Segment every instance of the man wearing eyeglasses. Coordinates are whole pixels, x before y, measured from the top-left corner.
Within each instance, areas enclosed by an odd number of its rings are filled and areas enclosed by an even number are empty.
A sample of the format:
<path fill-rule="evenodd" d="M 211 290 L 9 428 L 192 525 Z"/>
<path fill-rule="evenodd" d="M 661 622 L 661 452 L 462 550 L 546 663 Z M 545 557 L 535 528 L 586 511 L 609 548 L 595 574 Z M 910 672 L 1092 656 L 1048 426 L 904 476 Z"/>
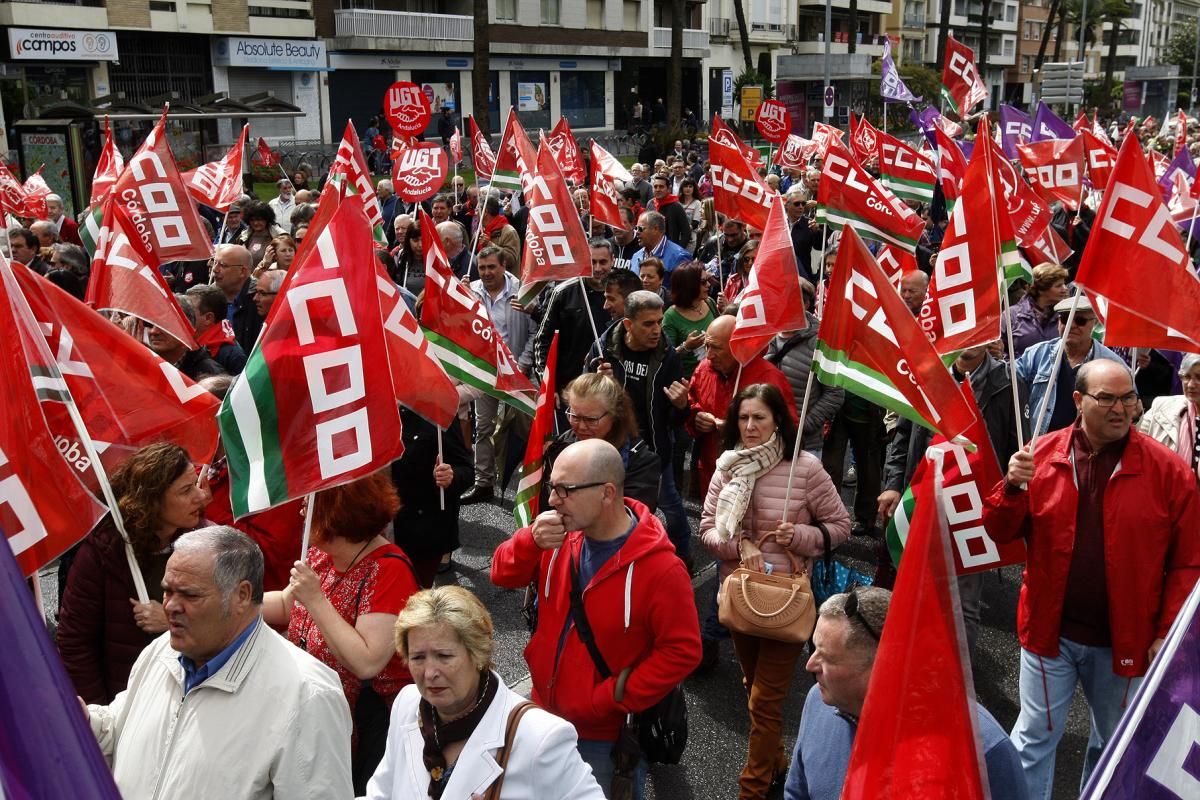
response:
<path fill-rule="evenodd" d="M 690 580 L 657 518 L 643 504 L 624 496 L 625 469 L 619 451 L 601 438 L 572 443 L 555 459 L 548 485 L 550 507 L 496 548 L 490 578 L 500 588 L 519 589 L 535 581 L 539 603 L 537 627 L 525 652 L 532 679 L 532 699 L 545 709 L 570 721 L 578 732 L 580 753 L 607 794 L 614 774 L 612 752 L 626 716 L 652 707 L 690 674 L 700 659 L 699 629 Z M 634 797 L 641 797 L 647 769 L 643 760 L 635 773 Z M 604 675 L 585 641 L 588 628 L 609 675 Z M 617 680 L 627 672 L 621 701 L 616 700 Z"/>
<path fill-rule="evenodd" d="M 1200 494 L 1186 463 L 1171 451 L 1130 427 L 1138 404 L 1132 374 L 1124 364 L 1097 358 L 1079 368 L 1072 398 L 1079 419 L 1072 425 L 1039 438 L 1033 453 L 1020 449 L 1009 459 L 1006 477 L 984 501 L 984 527 L 997 543 L 1024 538 L 1028 554 L 1018 609 L 1017 629 L 1021 645 L 1020 680 L 1021 712 L 1010 737 L 1020 754 L 1031 797 L 1047 797 L 1053 780 L 1055 754 L 1077 684 L 1081 684 L 1090 709 L 1091 731 L 1080 785 L 1081 791 L 1184 601 L 1200 576 L 1200 541 L 1196 527 L 1200 514 Z"/>
<path fill-rule="evenodd" d="M 874 586 L 832 596 L 821 606 L 813 637 L 813 653 L 805 667 L 817 680 L 807 696 L 784 792 L 785 800 L 836 800 L 840 798 L 879 643 L 892 593 Z M 977 720 L 991 797 L 997 800 L 1024 800 L 1028 797 L 1017 753 L 999 724 L 983 705 L 976 704 Z"/>
<path fill-rule="evenodd" d="M 249 250 L 241 244 L 217 245 L 211 264 L 211 281 L 223 291 L 228 302 L 227 318 L 233 327 L 237 342 L 246 353 L 250 353 L 261 329 L 263 319 L 252 301 L 255 280 L 250 277 L 252 259 Z"/>
<path fill-rule="evenodd" d="M 664 280 L 664 288 L 669 288 L 671 272 L 681 264 L 689 263 L 692 259 L 688 251 L 667 237 L 667 220 L 662 214 L 648 210 L 640 216 L 636 229 L 643 247 L 632 258 L 630 268 L 634 273 L 639 273 L 642 260 L 652 256 L 662 259 L 665 271 Z"/>
<path fill-rule="evenodd" d="M 812 267 L 812 254 L 814 249 L 821 249 L 824 226 L 817 224 L 811 212 L 815 210 L 816 202 L 805 200 L 805 191 L 801 186 L 797 185 L 789 189 L 785 197 L 785 211 L 790 227 L 790 234 L 800 276 L 816 285 L 817 278 Z"/>
<path fill-rule="evenodd" d="M 1031 425 L 1036 425 L 1044 403 L 1047 408 L 1038 435 L 1070 426 L 1076 417 L 1076 408 L 1071 399 L 1078 371 L 1083 364 L 1099 358 L 1124 363 L 1118 354 L 1091 337 L 1097 323 L 1097 316 L 1086 296 L 1080 294 L 1075 297 L 1062 300 L 1053 307 L 1058 319 L 1060 335 L 1066 328 L 1072 305 L 1076 304 L 1072 325 L 1065 338 L 1065 348 L 1055 383 L 1051 385 L 1050 381 L 1052 368 L 1062 339 L 1058 338 L 1039 343 L 1027 349 L 1016 362 L 1016 372 L 1028 390 Z"/>

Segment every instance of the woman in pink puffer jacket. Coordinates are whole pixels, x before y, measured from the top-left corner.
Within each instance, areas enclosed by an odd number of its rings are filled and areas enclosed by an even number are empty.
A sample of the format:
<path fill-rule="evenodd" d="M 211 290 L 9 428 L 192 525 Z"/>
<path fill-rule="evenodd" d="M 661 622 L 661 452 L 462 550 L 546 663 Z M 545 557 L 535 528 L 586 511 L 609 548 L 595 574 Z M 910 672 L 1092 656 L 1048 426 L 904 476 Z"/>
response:
<path fill-rule="evenodd" d="M 739 564 L 761 571 L 769 563 L 773 572 L 791 573 L 790 551 L 805 572 L 810 571 L 813 558 L 825 553 L 824 536 L 814 522 L 824 524 L 834 548 L 849 537 L 850 516 L 819 459 L 803 451 L 799 452 L 790 497 L 784 505 L 796 434 L 786 402 L 776 386 L 758 383 L 742 390 L 735 398 L 725 421 L 725 446 L 706 497 L 700 525 L 702 542 L 721 561 L 719 578 L 722 582 Z M 739 779 L 739 800 L 766 797 L 773 783 L 785 776 L 790 760 L 782 745 L 782 707 L 804 646 L 731 633 L 749 697 L 750 731 L 747 761 Z"/>

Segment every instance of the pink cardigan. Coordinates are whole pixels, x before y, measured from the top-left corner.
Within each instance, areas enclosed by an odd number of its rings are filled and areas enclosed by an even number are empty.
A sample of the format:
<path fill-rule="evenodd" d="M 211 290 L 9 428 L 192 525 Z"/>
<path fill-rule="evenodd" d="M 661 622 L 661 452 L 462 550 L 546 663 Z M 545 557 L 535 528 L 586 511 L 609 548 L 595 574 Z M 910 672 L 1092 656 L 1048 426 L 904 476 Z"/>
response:
<path fill-rule="evenodd" d="M 812 559 L 824 553 L 824 543 L 820 530 L 812 524 L 814 519 L 825 524 L 835 548 L 849 537 L 850 518 L 845 506 L 819 459 L 802 450 L 796 469 L 786 520 L 796 525 L 796 530 L 789 548 L 806 570 L 811 570 Z M 790 461 L 783 460 L 756 481 L 752 497 L 742 524 L 742 536 L 752 536 L 756 542 L 764 532 L 774 530 L 783 517 Z M 728 474 L 718 470 L 714 475 L 705 500 L 700 523 L 700 534 L 704 544 L 721 562 L 719 578 L 723 581 L 738 565 L 737 539 L 721 542 L 715 532 L 715 511 L 718 495 L 728 480 Z M 760 544 L 765 561 L 770 562 L 776 572 L 788 572 L 792 567 L 783 547 L 770 538 Z"/>

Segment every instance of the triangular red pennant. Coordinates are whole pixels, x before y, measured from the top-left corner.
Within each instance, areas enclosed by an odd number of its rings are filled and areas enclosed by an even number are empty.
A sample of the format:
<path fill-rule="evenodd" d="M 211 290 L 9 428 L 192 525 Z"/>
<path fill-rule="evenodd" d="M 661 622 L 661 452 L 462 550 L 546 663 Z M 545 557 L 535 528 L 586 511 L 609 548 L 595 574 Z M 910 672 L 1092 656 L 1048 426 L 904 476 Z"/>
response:
<path fill-rule="evenodd" d="M 585 179 L 585 175 L 578 145 L 566 117 L 562 116 L 550 134 L 545 136 L 545 142 L 550 148 L 565 178 L 574 182 L 575 186 L 582 185 Z"/>
<path fill-rule="evenodd" d="M 224 212 L 243 195 L 243 157 L 247 141 L 249 124 L 243 126 L 239 139 L 220 160 L 207 163 L 191 171 L 184 173 L 183 178 L 193 198 L 198 202 Z"/>

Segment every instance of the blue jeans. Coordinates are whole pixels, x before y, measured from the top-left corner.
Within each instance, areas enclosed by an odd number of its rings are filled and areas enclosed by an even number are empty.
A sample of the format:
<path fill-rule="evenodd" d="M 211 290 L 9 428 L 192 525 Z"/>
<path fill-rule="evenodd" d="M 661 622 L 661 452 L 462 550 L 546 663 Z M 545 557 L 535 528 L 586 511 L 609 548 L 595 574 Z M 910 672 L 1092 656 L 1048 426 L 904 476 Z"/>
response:
<path fill-rule="evenodd" d="M 720 589 L 719 562 L 718 563 L 718 575 L 712 596 L 712 600 L 708 607 L 708 613 L 702 622 L 701 629 L 702 639 L 717 641 L 730 638 L 730 632 L 719 620 L 717 595 Z"/>
<path fill-rule="evenodd" d="M 590 740 L 580 738 L 578 742 L 578 750 L 583 760 L 591 767 L 594 777 L 604 793 L 605 797 L 610 797 L 610 790 L 615 768 L 612 756 L 614 741 Z M 643 800 L 648 766 L 647 762 L 642 758 L 635 769 L 634 782 L 634 800 Z"/>
<path fill-rule="evenodd" d="M 1126 702 L 1130 701 L 1142 679 L 1121 678 L 1113 673 L 1111 648 L 1085 646 L 1060 637 L 1058 658 L 1041 657 L 1022 648 L 1020 666 L 1019 689 L 1021 710 L 1010 737 L 1019 754 L 1029 790 L 1030 800 L 1050 800 L 1052 794 L 1056 748 L 1062 736 L 1076 684 L 1081 684 L 1090 710 L 1091 730 L 1080 783 L 1081 793 L 1121 718 Z"/>
<path fill-rule="evenodd" d="M 677 555 L 684 560 L 690 553 L 691 530 L 681 497 L 676 487 L 670 458 L 664 463 L 660 485 L 659 507 L 666 519 L 666 530 L 669 539 L 674 546 Z"/>

